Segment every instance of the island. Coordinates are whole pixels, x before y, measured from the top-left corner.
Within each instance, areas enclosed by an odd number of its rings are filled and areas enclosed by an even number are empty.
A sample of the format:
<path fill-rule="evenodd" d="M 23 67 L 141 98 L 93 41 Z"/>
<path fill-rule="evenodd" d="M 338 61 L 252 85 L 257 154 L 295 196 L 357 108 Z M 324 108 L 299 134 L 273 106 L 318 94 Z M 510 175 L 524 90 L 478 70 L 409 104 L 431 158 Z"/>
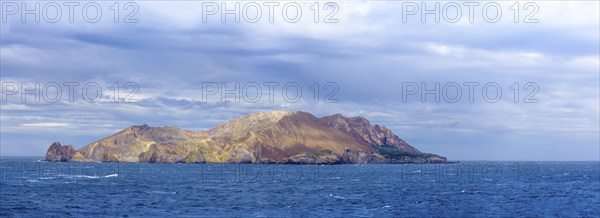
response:
<path fill-rule="evenodd" d="M 110 136 L 91 143 L 77 150 L 71 145 L 63 145 L 59 142 L 54 142 L 48 149 L 45 157 L 46 161 L 67 162 L 138 162 L 161 163 L 230 163 L 285 164 L 353 164 L 374 163 L 379 164 L 412 163 L 448 163 L 447 158 L 435 154 L 425 153 L 408 144 L 389 129 L 379 125 L 372 125 L 365 117 L 346 117 L 339 114 L 321 117 L 317 117 L 307 112 L 268 111 L 254 113 L 234 119 L 209 130 L 198 132 L 182 129 L 174 126 L 158 127 L 151 127 L 147 125 L 132 126 Z"/>

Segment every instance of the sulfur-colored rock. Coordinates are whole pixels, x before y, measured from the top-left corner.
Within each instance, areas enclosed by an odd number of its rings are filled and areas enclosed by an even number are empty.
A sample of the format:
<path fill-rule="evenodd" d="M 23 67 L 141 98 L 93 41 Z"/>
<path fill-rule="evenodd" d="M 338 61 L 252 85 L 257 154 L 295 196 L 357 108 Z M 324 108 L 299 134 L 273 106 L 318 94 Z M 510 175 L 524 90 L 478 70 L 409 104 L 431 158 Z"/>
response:
<path fill-rule="evenodd" d="M 94 142 L 77 150 L 70 146 L 62 146 L 57 142 L 53 143 L 47 151 L 46 161 L 94 161 L 111 162 L 210 163 L 279 163 L 302 164 L 375 163 L 447 163 L 446 158 L 436 155 L 421 152 L 401 139 L 384 126 L 372 125 L 364 117 L 345 117 L 339 114 L 318 118 L 307 112 L 271 111 L 255 113 L 235 119 L 204 132 L 194 132 L 172 126 L 162 127 L 151 127 L 145 124 L 140 126 L 132 126 L 106 138 Z"/>

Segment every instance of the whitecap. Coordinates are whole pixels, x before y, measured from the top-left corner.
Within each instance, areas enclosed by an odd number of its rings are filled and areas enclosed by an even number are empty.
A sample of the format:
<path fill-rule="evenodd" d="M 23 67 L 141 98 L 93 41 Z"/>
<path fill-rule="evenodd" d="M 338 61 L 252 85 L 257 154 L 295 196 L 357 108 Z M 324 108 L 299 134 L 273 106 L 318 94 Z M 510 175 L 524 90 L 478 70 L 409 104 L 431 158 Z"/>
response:
<path fill-rule="evenodd" d="M 112 174 L 104 176 L 86 175 L 71 175 L 59 174 L 58 176 L 70 178 L 75 178 L 92 179 L 108 178 L 113 177 L 118 177 L 118 174 Z M 52 178 L 51 176 L 50 178 Z"/>
<path fill-rule="evenodd" d="M 57 177 L 41 177 L 38 179 L 45 180 L 55 179 Z"/>
<path fill-rule="evenodd" d="M 178 192 L 174 192 L 160 191 L 153 191 L 150 193 L 157 194 L 175 194 Z"/>
<path fill-rule="evenodd" d="M 102 177 L 97 176 L 81 175 L 73 175 L 72 177 L 76 178 L 80 178 L 93 179 L 98 179 Z"/>
<path fill-rule="evenodd" d="M 334 195 L 331 193 L 330 192 L 329 196 L 337 199 L 347 199 L 345 197 Z"/>

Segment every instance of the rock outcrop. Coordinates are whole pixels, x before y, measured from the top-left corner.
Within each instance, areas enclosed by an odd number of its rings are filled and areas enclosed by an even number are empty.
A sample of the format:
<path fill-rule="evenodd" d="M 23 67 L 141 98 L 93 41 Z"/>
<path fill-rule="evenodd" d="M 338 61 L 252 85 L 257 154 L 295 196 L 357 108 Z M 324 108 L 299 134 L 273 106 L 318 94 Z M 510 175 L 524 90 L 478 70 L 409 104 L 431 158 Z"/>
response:
<path fill-rule="evenodd" d="M 48 161 L 60 162 L 64 161 L 68 161 L 72 159 L 74 152 L 75 154 L 75 149 L 71 146 L 73 145 L 68 145 L 62 146 L 59 142 L 55 142 L 48 148 L 45 159 Z"/>
<path fill-rule="evenodd" d="M 57 141 L 47 150 L 46 161 L 94 161 L 111 162 L 218 163 L 266 163 L 311 164 L 370 163 L 447 163 L 446 158 L 432 154 L 423 153 L 401 139 L 384 126 L 372 125 L 364 117 L 345 117 L 339 114 L 318 118 L 309 113 L 303 112 L 272 111 L 255 113 L 235 119 L 204 132 L 194 132 L 171 126 L 166 127 L 132 126 L 106 138 L 94 142 L 77 150 L 70 146 L 62 146 Z"/>

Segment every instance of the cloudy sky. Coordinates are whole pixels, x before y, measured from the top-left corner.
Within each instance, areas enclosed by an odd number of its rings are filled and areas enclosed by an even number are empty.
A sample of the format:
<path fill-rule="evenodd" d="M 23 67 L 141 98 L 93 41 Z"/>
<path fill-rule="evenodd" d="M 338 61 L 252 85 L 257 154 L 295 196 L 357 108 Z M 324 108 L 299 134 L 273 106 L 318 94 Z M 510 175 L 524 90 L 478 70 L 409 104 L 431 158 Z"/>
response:
<path fill-rule="evenodd" d="M 34 15 L 21 12 L 35 7 L 34 2 L 2 2 L 0 35 L 1 76 L 2 88 L 0 154 L 4 156 L 43 156 L 51 142 L 55 141 L 80 147 L 132 125 L 148 124 L 154 126 L 174 125 L 193 130 L 205 130 L 236 117 L 258 111 L 275 110 L 307 111 L 319 116 L 339 113 L 349 116 L 364 116 L 373 123 L 382 124 L 422 151 L 440 154 L 452 160 L 599 160 L 600 39 L 598 1 L 561 1 L 525 2 L 503 1 L 486 6 L 487 1 L 470 8 L 468 3 L 439 2 L 439 23 L 434 14 L 421 14 L 426 10 L 435 10 L 435 2 L 370 1 L 320 2 L 273 2 L 272 15 L 268 5 L 240 1 L 240 21 L 236 22 L 234 15 L 221 12 L 235 9 L 235 2 L 222 3 L 194 1 L 143 1 L 130 4 L 103 1 L 93 5 L 82 2 L 70 13 L 68 5 L 39 2 L 39 23 Z M 238 101 L 224 89 L 240 91 L 243 95 Z M 42 91 L 39 102 L 29 93 Z M 94 11 L 98 8 L 103 12 L 98 16 Z"/>

